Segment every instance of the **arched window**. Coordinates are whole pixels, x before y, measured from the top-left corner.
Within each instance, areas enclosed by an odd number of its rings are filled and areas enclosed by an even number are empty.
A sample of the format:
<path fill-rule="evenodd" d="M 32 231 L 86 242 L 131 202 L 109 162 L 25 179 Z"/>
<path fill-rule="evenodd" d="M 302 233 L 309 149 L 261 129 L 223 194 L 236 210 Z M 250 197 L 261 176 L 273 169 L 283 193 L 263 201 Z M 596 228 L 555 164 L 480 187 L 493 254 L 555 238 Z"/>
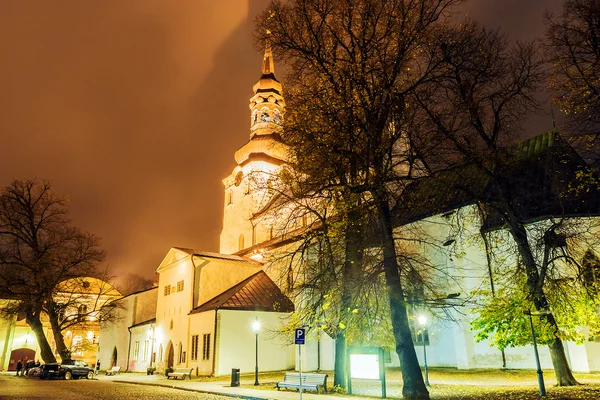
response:
<path fill-rule="evenodd" d="M 273 113 L 273 122 L 277 124 L 279 124 L 281 121 L 281 115 L 278 109 L 275 109 Z"/>
<path fill-rule="evenodd" d="M 268 122 L 270 121 L 270 117 L 267 111 L 263 111 L 261 114 L 261 122 Z"/>
<path fill-rule="evenodd" d="M 258 111 L 254 111 L 252 117 L 252 123 L 253 125 L 257 123 L 258 121 Z"/>
<path fill-rule="evenodd" d="M 238 241 L 238 245 L 239 249 L 237 250 L 241 250 L 244 249 L 244 235 L 242 234 L 240 234 Z"/>

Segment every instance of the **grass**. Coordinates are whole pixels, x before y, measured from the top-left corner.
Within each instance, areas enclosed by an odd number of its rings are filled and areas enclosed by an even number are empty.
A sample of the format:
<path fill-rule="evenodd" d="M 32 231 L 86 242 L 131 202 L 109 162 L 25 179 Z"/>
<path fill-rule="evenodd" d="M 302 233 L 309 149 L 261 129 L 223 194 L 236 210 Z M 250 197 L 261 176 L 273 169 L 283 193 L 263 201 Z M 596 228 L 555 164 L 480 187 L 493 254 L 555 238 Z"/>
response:
<path fill-rule="evenodd" d="M 536 371 L 526 370 L 463 370 L 434 368 L 429 371 L 430 395 L 432 399 L 453 400 L 498 400 L 515 399 L 519 400 L 540 399 L 537 377 Z M 572 399 L 593 400 L 600 399 L 600 374 L 575 374 L 576 379 L 582 384 L 574 387 L 555 387 L 556 381 L 553 370 L 545 370 L 544 378 L 547 395 L 546 399 L 553 400 L 568 400 Z M 260 386 L 254 386 L 254 374 L 242 374 L 241 379 L 241 387 L 265 390 L 275 390 L 275 383 L 283 379 L 284 371 L 275 373 L 261 373 L 259 377 Z M 352 383 L 353 396 L 369 398 L 381 398 L 381 386 L 379 381 L 353 379 Z M 396 368 L 386 370 L 386 386 L 387 398 L 401 399 L 402 382 L 400 370 Z M 329 374 L 328 388 L 331 389 L 333 371 L 322 371 Z M 330 391 L 330 395 L 342 397 L 349 397 L 343 393 L 334 393 Z M 210 379 L 222 380 L 217 378 Z"/>

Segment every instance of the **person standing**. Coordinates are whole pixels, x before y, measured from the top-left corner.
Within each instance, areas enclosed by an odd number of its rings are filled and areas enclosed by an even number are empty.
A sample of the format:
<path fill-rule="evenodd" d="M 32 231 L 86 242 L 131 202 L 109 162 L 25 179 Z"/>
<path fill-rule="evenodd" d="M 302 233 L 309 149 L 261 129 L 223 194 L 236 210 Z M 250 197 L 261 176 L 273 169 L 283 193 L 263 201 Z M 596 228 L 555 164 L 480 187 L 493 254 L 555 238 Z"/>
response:
<path fill-rule="evenodd" d="M 19 376 L 21 372 L 23 365 L 22 360 L 18 360 L 16 367 L 16 376 Z"/>

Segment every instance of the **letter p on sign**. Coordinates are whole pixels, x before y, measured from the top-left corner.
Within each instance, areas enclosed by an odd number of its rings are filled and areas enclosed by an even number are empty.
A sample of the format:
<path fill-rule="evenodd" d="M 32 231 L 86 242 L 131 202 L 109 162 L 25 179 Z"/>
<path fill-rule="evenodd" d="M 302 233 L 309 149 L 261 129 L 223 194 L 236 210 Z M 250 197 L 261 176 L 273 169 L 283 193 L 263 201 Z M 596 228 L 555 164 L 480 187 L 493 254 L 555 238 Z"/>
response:
<path fill-rule="evenodd" d="M 296 327 L 295 332 L 294 344 L 300 345 L 304 345 L 305 343 L 305 328 L 297 328 Z"/>

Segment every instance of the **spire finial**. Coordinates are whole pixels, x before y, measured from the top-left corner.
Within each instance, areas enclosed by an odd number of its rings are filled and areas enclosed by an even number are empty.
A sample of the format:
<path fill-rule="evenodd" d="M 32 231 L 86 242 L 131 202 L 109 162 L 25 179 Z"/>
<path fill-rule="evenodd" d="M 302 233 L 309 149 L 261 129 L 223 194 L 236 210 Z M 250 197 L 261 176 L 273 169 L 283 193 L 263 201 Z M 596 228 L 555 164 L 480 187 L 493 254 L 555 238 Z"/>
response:
<path fill-rule="evenodd" d="M 270 40 L 270 36 L 271 32 L 267 29 L 266 34 L 267 32 L 267 38 L 265 44 L 265 51 L 263 61 L 262 70 L 262 74 L 265 75 L 274 74 L 274 62 L 271 47 Z"/>

